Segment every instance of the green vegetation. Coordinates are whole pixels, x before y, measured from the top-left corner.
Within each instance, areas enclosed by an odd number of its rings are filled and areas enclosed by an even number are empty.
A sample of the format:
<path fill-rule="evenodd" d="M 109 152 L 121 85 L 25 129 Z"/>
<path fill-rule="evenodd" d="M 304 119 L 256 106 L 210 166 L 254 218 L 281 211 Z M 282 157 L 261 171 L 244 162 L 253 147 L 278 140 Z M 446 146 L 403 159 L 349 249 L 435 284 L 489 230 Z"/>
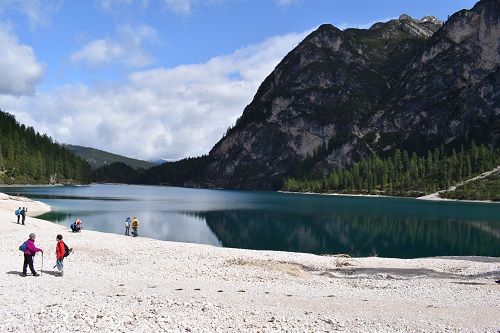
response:
<path fill-rule="evenodd" d="M 492 173 L 490 176 L 465 183 L 459 186 L 453 191 L 447 191 L 440 194 L 441 197 L 450 199 L 467 200 L 487 200 L 500 201 L 500 175 L 497 173 Z"/>
<path fill-rule="evenodd" d="M 451 154 L 447 154 L 443 148 L 428 152 L 426 156 L 418 157 L 416 153 L 411 154 L 407 151 L 397 149 L 393 155 L 383 159 L 377 156 L 357 162 L 347 168 L 339 168 L 322 177 L 309 177 L 305 175 L 300 178 L 287 178 L 284 183 L 283 190 L 299 192 L 367 194 L 377 194 L 393 196 L 406 196 L 415 197 L 446 189 L 452 185 L 494 168 L 500 161 L 500 150 L 489 150 L 485 145 L 477 146 L 473 140 L 468 150 L 463 149 L 458 153 L 453 149 Z M 303 166 L 309 164 L 317 159 L 316 155 L 303 162 Z M 500 195 L 500 191 L 491 190 L 490 198 Z M 299 170 L 308 170 L 295 165 L 295 174 Z"/>
<path fill-rule="evenodd" d="M 116 162 L 120 162 L 125 164 L 135 169 L 146 169 L 156 165 L 156 164 L 151 162 L 129 158 L 100 150 L 93 148 L 78 146 L 74 145 L 64 144 L 63 146 L 67 148 L 71 152 L 79 156 L 85 160 L 89 163 L 92 169 L 96 169 L 102 166 L 109 165 Z"/>
<path fill-rule="evenodd" d="M 46 135 L 41 135 L 35 131 L 32 127 L 27 127 L 18 123 L 13 116 L 0 110 L 0 184 L 83 184 L 90 183 L 91 179 L 91 173 L 89 164 L 77 156 L 69 152 L 69 150 L 58 144 L 53 142 L 51 138 Z"/>
<path fill-rule="evenodd" d="M 173 162 L 167 162 L 148 169 L 134 169 L 130 166 L 122 162 L 115 162 L 108 165 L 104 165 L 93 171 L 92 181 L 106 183 L 120 183 L 137 184 L 160 185 L 185 186 L 188 183 L 202 183 L 209 160 L 207 155 L 194 158 L 188 158 Z"/>

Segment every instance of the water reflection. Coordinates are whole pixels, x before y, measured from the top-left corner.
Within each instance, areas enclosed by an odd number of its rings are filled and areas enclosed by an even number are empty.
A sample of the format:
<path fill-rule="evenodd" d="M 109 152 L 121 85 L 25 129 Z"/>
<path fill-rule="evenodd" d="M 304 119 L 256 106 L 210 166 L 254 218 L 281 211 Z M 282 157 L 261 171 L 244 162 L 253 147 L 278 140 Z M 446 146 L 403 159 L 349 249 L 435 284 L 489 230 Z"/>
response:
<path fill-rule="evenodd" d="M 167 212 L 166 211 L 143 211 L 137 214 L 140 224 L 138 231 L 139 236 L 163 240 L 182 242 L 206 244 L 220 246 L 220 242 L 214 233 L 210 229 L 203 218 L 180 214 L 173 212 Z M 133 218 L 135 215 L 131 214 L 127 215 L 122 212 L 112 211 L 100 211 L 95 212 L 81 211 L 66 212 L 54 211 L 39 216 L 39 218 L 49 220 L 68 227 L 77 218 L 82 219 L 84 230 L 92 230 L 96 231 L 120 234 L 124 234 L 125 230 L 124 224 L 127 217 Z"/>
<path fill-rule="evenodd" d="M 83 219 L 84 229 L 120 234 L 124 234 L 124 222 L 127 216 L 139 218 L 139 236 L 171 241 L 210 244 L 216 246 L 329 254 L 345 253 L 355 256 L 366 256 L 373 255 L 404 258 L 451 255 L 500 256 L 500 204 L 459 203 L 455 202 L 433 202 L 410 199 L 308 195 L 268 192 L 228 191 L 142 186 L 97 185 L 85 187 L 0 188 L 0 192 L 14 195 L 18 194 L 47 203 L 52 207 L 52 211 L 39 217 L 68 227 L 77 218 Z"/>
<path fill-rule="evenodd" d="M 461 255 L 500 256 L 500 224 L 492 222 L 462 221 L 431 219 L 359 216 L 348 214 L 320 214 L 312 216 L 261 211 L 211 211 L 194 213 L 192 215 L 203 217 L 210 228 L 217 236 L 223 246 L 227 247 L 306 252 L 320 254 L 333 254 L 344 253 L 356 256 L 365 256 L 376 255 L 384 257 L 410 258 L 432 256 Z"/>

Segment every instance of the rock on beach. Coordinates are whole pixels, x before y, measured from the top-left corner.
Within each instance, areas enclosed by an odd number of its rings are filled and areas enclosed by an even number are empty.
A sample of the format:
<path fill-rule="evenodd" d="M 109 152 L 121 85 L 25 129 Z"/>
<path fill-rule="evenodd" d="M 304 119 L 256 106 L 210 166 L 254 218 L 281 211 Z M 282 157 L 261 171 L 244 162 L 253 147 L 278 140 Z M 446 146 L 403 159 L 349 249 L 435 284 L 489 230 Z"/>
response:
<path fill-rule="evenodd" d="M 493 281 L 500 278 L 500 259 L 489 257 L 444 257 L 415 259 L 369 258 L 352 258 L 345 256 L 319 256 L 313 254 L 221 248 L 207 245 L 171 242 L 85 230 L 81 233 L 72 233 L 69 228 L 33 217 L 51 209 L 47 205 L 27 199 L 0 194 L 0 243 L 3 251 L 0 257 L 0 332 L 500 332 L 500 285 Z M 39 252 L 35 257 L 35 268 L 42 276 L 21 277 L 23 256 L 18 248 L 31 232 L 36 233 L 36 245 L 44 250 L 43 259 Z M 64 260 L 65 272 L 63 277 L 56 276 L 55 249 L 57 234 L 63 234 L 63 240 L 75 251 Z M 14 212 L 21 205 L 29 208 L 25 226 L 17 224 Z"/>

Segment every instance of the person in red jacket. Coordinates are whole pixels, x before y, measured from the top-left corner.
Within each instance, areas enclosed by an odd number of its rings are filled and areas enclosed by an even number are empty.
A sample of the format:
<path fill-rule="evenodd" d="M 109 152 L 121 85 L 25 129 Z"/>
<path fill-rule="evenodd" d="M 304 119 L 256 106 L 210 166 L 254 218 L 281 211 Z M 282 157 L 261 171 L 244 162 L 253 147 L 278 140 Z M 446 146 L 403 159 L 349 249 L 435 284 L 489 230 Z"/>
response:
<path fill-rule="evenodd" d="M 63 239 L 62 235 L 58 234 L 56 237 L 57 242 L 56 247 L 56 256 L 57 262 L 56 260 L 56 265 L 59 271 L 59 276 L 63 276 L 63 263 L 65 252 L 64 242 L 61 240 Z"/>
<path fill-rule="evenodd" d="M 32 275 L 33 276 L 39 276 L 39 275 L 35 270 L 33 264 L 33 259 L 36 253 L 37 252 L 41 251 L 43 255 L 43 250 L 39 248 L 36 247 L 34 242 L 35 242 L 36 235 L 34 233 L 30 233 L 26 245 L 26 249 L 24 252 L 24 256 L 23 271 L 22 275 L 24 278 L 27 274 L 27 269 L 28 265 L 31 271 Z"/>

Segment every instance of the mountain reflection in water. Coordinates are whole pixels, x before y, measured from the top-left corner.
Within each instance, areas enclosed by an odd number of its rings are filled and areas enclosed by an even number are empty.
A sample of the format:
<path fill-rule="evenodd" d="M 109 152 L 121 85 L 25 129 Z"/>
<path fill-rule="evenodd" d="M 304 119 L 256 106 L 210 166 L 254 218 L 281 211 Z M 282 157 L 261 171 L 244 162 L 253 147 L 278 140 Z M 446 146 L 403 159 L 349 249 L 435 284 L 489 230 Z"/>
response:
<path fill-rule="evenodd" d="M 319 254 L 348 254 L 354 256 L 373 256 L 407 258 L 435 256 L 500 256 L 500 204 L 433 201 L 395 198 L 380 198 L 242 191 L 195 189 L 153 186 L 117 185 L 96 185 L 77 187 L 12 187 L 0 188 L 0 192 L 24 196 L 47 203 L 52 207 L 52 211 L 39 217 L 68 227 L 78 217 L 84 222 L 84 229 L 120 234 L 124 234 L 124 221 L 127 216 L 139 218 L 139 236 L 170 241 L 199 243 L 236 248 L 304 252 Z"/>

